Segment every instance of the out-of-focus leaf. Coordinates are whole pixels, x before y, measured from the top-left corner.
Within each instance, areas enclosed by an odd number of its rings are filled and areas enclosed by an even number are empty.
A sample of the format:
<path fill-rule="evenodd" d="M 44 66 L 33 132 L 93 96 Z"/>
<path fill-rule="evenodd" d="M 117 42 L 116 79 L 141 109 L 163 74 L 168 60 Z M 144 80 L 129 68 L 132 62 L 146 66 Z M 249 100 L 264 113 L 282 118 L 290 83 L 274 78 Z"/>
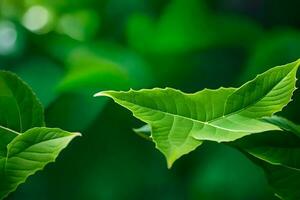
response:
<path fill-rule="evenodd" d="M 251 46 L 256 39 L 261 35 L 261 29 L 255 23 L 242 17 L 218 15 L 212 14 L 203 1 L 195 0 L 173 0 L 164 11 L 160 18 L 156 21 L 145 15 L 135 14 L 129 19 L 127 31 L 128 40 L 131 45 L 142 52 L 159 53 L 169 53 L 184 52 L 189 50 L 209 48 L 210 47 L 226 45 Z"/>
<path fill-rule="evenodd" d="M 267 177 L 268 181 L 274 192 L 280 199 L 287 200 L 296 200 L 300 199 L 300 192 L 299 188 L 300 184 L 300 171 L 298 170 L 288 168 L 281 166 L 276 166 L 265 163 L 264 162 L 263 167 L 263 168 Z"/>
<path fill-rule="evenodd" d="M 3 17 L 12 18 L 22 17 L 21 16 L 24 10 L 25 4 L 25 2 L 24 1 L 12 0 L 3 0 L 2 2 L 1 0 L 0 12 Z"/>
<path fill-rule="evenodd" d="M 13 68 L 11 70 L 18 74 L 21 78 L 31 85 L 31 86 L 45 107 L 46 107 L 56 99 L 58 95 L 56 89 L 58 84 L 63 77 L 64 72 L 62 68 L 53 63 L 49 60 L 44 58 L 34 57 L 35 58 L 29 59 Z"/>
<path fill-rule="evenodd" d="M 66 13 L 60 17 L 58 25 L 58 28 L 57 28 L 59 32 L 67 35 L 72 38 L 80 41 L 84 41 L 92 39 L 96 34 L 100 26 L 100 22 L 99 17 L 97 13 L 90 10 L 81 10 L 73 12 L 69 13 Z"/>
<path fill-rule="evenodd" d="M 67 37 L 52 34 L 49 38 L 49 43 L 42 47 L 54 57 L 63 62 L 66 69 L 65 77 L 58 84 L 57 89 L 61 95 L 58 100 L 51 105 L 47 111 L 48 118 L 47 122 L 53 126 L 57 126 L 71 130 L 81 131 L 86 129 L 100 113 L 107 100 L 100 102 L 93 101 L 90 96 L 101 88 L 106 89 L 128 89 L 132 87 L 140 88 L 149 86 L 154 80 L 152 77 L 152 72 L 148 65 L 136 54 L 124 48 L 111 44 L 96 42 L 92 44 L 84 44 Z M 62 109 L 66 110 L 58 118 L 56 114 Z M 75 110 L 82 107 L 81 115 Z"/>
<path fill-rule="evenodd" d="M 128 75 L 124 69 L 123 69 L 117 64 L 109 60 L 98 57 L 92 53 L 87 49 L 77 49 L 70 55 L 69 60 L 70 66 L 68 71 L 64 79 L 59 84 L 58 88 L 61 92 L 66 91 L 79 90 L 94 89 L 98 87 L 105 88 L 113 87 L 116 88 L 123 88 L 129 85 Z"/>
<path fill-rule="evenodd" d="M 145 62 L 134 53 L 111 44 L 101 44 L 76 48 L 70 53 L 67 59 L 67 65 L 69 66 L 69 70 L 66 76 L 59 86 L 60 91 L 72 91 L 80 89 L 99 89 L 99 87 L 105 89 L 111 88 L 120 89 L 127 89 L 131 87 L 145 87 L 153 82 L 153 77 L 151 71 Z"/>
<path fill-rule="evenodd" d="M 113 99 L 117 103 L 133 112 L 134 116 L 143 121 L 151 126 L 152 133 L 152 137 L 158 148 L 166 157 L 169 168 L 174 162 L 183 155 L 192 151 L 201 144 L 203 140 L 208 140 L 220 142 L 227 142 L 235 140 L 251 134 L 280 129 L 276 126 L 261 120 L 262 117 L 270 116 L 277 112 L 281 111 L 290 101 L 295 89 L 296 79 L 296 75 L 299 65 L 299 61 L 297 61 L 286 65 L 275 67 L 261 75 L 237 89 L 233 88 L 221 88 L 217 90 L 210 90 L 206 89 L 194 94 L 188 94 L 170 88 L 162 89 L 157 88 L 153 89 L 146 89 L 138 91 L 131 90 L 128 92 L 107 91 L 96 94 L 96 96 L 107 96 Z"/>
<path fill-rule="evenodd" d="M 91 95 L 100 89 L 105 90 L 113 88 L 120 90 L 125 90 L 132 87 L 139 88 L 149 86 L 154 80 L 152 73 L 147 64 L 133 52 L 111 44 L 99 43 L 93 45 L 78 47 L 73 49 L 67 58 L 66 64 L 68 68 L 66 76 L 58 85 L 58 89 L 63 96 L 48 109 L 47 115 L 51 115 L 49 123 L 52 124 L 60 124 L 60 127 L 72 130 L 84 130 L 90 125 L 103 108 L 106 102 L 106 100 L 99 102 L 92 100 Z M 65 112 L 59 117 L 55 117 L 56 113 L 61 109 L 65 109 Z"/>
<path fill-rule="evenodd" d="M 279 200 L 276 198 L 271 198 L 275 195 L 269 189 L 267 181 L 262 170 L 239 152 L 235 149 L 222 144 L 210 143 L 206 143 L 201 150 L 197 151 L 194 156 L 198 159 L 202 160 L 201 164 L 195 165 L 196 171 L 191 174 L 191 179 L 192 185 L 190 186 L 195 194 L 192 199 L 217 200 L 225 199 L 228 200 L 254 199 L 275 200 Z M 192 165 L 187 165 L 190 170 Z M 270 194 L 268 196 L 269 190 Z"/>
<path fill-rule="evenodd" d="M 50 105 L 46 111 L 47 121 L 46 121 L 49 126 L 55 126 L 60 127 L 67 130 L 79 131 L 83 131 L 87 129 L 94 121 L 106 104 L 107 102 L 104 98 L 102 101 L 98 101 L 91 97 L 91 90 L 86 92 L 68 92 L 61 95 L 54 103 Z"/>
<path fill-rule="evenodd" d="M 132 87 L 137 88 L 146 87 L 154 83 L 155 79 L 152 71 L 149 65 L 139 56 L 135 53 L 125 48 L 123 48 L 115 44 L 103 42 L 95 42 L 92 44 L 86 44 L 84 45 L 76 41 L 69 38 L 61 37 L 53 34 L 50 38 L 50 42 L 46 50 L 52 55 L 65 63 L 67 70 L 65 77 L 58 86 L 58 90 L 62 92 L 84 90 L 99 90 L 99 87 L 103 89 L 128 89 Z"/>
<path fill-rule="evenodd" d="M 62 62 L 63 63 L 71 52 L 77 47 L 82 45 L 80 42 L 65 35 L 64 35 L 52 33 L 47 35 L 47 41 L 44 41 L 43 37 L 40 37 L 36 38 L 36 42 L 39 47 L 47 52 L 52 57 Z"/>
<path fill-rule="evenodd" d="M 244 71 L 240 77 L 240 83 L 248 79 L 253 77 L 257 74 L 262 72 L 270 68 L 275 65 L 279 65 L 298 59 L 299 55 L 300 47 L 300 32 L 293 30 L 288 30 L 284 31 L 276 31 L 268 33 L 264 37 L 253 50 L 252 54 L 249 59 Z"/>

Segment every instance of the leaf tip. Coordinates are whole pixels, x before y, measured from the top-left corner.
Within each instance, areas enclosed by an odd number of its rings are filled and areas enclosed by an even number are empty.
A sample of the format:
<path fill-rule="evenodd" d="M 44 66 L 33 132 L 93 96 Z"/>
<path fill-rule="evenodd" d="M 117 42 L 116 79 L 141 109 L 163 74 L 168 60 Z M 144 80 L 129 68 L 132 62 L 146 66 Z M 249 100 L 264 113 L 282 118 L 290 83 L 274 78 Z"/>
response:
<path fill-rule="evenodd" d="M 75 137 L 82 137 L 82 134 L 79 132 L 74 132 L 71 134 Z"/>
<path fill-rule="evenodd" d="M 111 96 L 108 91 L 101 91 L 103 92 L 99 92 L 93 95 L 93 97 L 101 97 L 102 96 L 111 97 Z"/>
<path fill-rule="evenodd" d="M 168 169 L 171 169 L 173 166 L 175 162 L 179 157 L 175 154 L 174 154 L 170 156 L 166 156 L 167 166 Z"/>
<path fill-rule="evenodd" d="M 175 161 L 173 160 L 167 159 L 167 168 L 170 169 L 171 169 Z"/>

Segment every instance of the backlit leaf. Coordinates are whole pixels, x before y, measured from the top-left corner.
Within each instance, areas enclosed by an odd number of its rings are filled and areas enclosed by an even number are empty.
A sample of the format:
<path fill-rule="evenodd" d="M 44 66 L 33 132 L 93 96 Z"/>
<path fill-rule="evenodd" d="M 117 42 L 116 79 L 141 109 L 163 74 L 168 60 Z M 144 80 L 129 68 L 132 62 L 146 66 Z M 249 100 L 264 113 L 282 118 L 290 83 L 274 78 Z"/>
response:
<path fill-rule="evenodd" d="M 0 156 L 0 175 L 1 179 L 0 186 L 0 199 L 2 199 L 8 195 L 8 194 L 16 189 L 18 185 L 24 182 L 29 176 L 34 174 L 36 171 L 41 170 L 50 162 L 54 162 L 57 157 L 61 151 L 65 148 L 74 137 L 79 136 L 79 133 L 70 133 L 59 129 L 43 128 L 34 128 L 29 130 L 22 134 L 17 135 L 7 146 L 7 154 L 4 158 Z"/>
<path fill-rule="evenodd" d="M 275 113 L 281 111 L 290 101 L 295 89 L 296 79 L 296 73 L 300 62 L 298 61 L 285 65 L 276 67 L 258 76 L 253 80 L 248 82 L 239 88 L 221 88 L 217 90 L 211 90 L 207 89 L 193 94 L 187 94 L 177 90 L 169 88 L 163 89 L 158 88 L 152 89 L 145 89 L 137 91 L 131 90 L 127 92 L 106 91 L 98 93 L 94 96 L 107 96 L 113 99 L 117 103 L 131 111 L 134 116 L 151 126 L 152 133 L 151 135 L 158 149 L 166 156 L 168 165 L 170 168 L 174 161 L 201 145 L 203 140 L 207 140 L 219 142 L 227 142 L 235 140 L 251 134 L 274 130 L 281 130 L 277 126 L 264 121 L 260 118 L 271 116 Z"/>
<path fill-rule="evenodd" d="M 18 185 L 26 181 L 26 179 L 37 171 L 43 169 L 49 162 L 54 162 L 60 151 L 64 149 L 73 138 L 80 135 L 79 133 L 72 133 L 57 129 L 43 127 L 44 125 L 44 120 L 43 109 L 39 101 L 28 85 L 26 84 L 15 75 L 9 72 L 1 71 L 0 74 L 0 113 L 1 111 L 0 123 L 0 199 L 5 198 L 8 194 L 16 189 Z"/>

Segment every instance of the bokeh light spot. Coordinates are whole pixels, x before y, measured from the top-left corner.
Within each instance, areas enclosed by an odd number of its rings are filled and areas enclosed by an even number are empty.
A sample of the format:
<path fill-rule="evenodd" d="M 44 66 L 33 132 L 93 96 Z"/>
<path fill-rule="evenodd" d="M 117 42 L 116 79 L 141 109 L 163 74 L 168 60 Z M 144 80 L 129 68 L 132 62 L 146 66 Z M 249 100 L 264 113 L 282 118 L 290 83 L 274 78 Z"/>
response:
<path fill-rule="evenodd" d="M 16 47 L 17 35 L 16 27 L 15 26 L 12 22 L 8 21 L 1 21 L 0 24 L 0 54 L 2 55 L 6 55 L 10 54 L 14 51 Z"/>
<path fill-rule="evenodd" d="M 44 8 L 46 7 L 35 5 L 37 6 L 33 6 L 30 8 L 28 10 L 24 15 L 22 21 L 23 25 L 28 29 L 33 32 L 40 33 L 44 33 L 43 29 L 49 24 L 51 17 L 51 15 L 47 8 Z"/>

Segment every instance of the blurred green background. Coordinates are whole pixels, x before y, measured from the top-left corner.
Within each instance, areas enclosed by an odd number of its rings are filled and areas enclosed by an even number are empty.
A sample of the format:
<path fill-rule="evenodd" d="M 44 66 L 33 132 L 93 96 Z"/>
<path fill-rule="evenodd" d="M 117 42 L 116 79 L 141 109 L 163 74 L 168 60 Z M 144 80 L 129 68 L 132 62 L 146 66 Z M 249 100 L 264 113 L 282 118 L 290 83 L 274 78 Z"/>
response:
<path fill-rule="evenodd" d="M 224 145 L 207 142 L 197 150 L 176 163 L 172 170 L 167 170 L 164 158 L 154 147 L 152 143 L 144 140 L 133 133 L 132 129 L 141 125 L 130 113 L 105 98 L 92 98 L 93 93 L 108 89 L 121 90 L 172 86 L 187 92 L 194 92 L 206 88 L 217 88 L 221 86 L 237 86 L 271 67 L 294 61 L 300 57 L 300 19 L 298 15 L 300 1 L 259 0 L 18 0 L 0 0 L 0 68 L 14 72 L 31 85 L 45 107 L 47 126 L 58 127 L 71 131 L 79 131 L 83 133 L 83 137 L 74 141 L 62 154 L 55 164 L 48 165 L 45 170 L 32 177 L 7 199 L 14 200 L 150 200 L 269 200 L 276 199 L 268 186 L 262 170 L 250 162 L 240 153 Z M 297 91 L 295 99 L 281 114 L 296 122 L 300 123 L 299 113 L 300 95 Z"/>

